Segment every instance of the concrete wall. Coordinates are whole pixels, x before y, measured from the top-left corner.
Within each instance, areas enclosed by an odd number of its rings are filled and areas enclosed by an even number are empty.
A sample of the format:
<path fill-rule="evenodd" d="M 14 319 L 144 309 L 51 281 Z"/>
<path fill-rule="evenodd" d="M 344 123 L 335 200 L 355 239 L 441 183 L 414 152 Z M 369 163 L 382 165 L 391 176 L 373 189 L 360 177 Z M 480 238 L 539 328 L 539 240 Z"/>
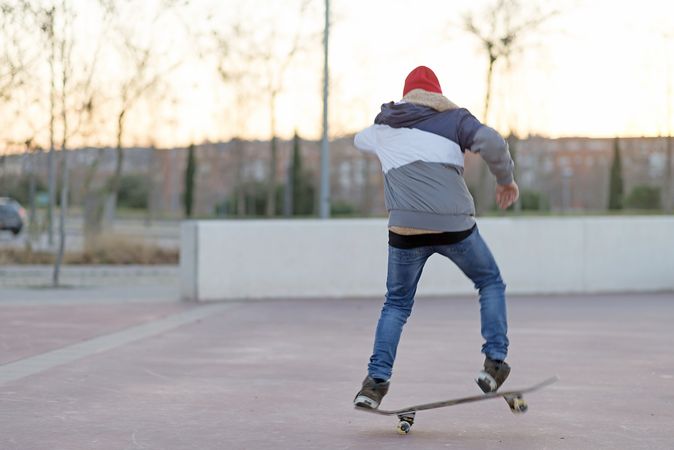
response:
<path fill-rule="evenodd" d="M 385 290 L 387 247 L 386 221 L 381 219 L 360 219 L 356 220 L 192 221 L 183 223 L 181 233 L 181 292 L 184 299 L 206 300 L 281 297 L 344 297 L 383 296 Z M 510 293 L 572 293 L 674 290 L 674 217 L 647 217 L 519 218 L 488 218 L 479 220 L 479 227 L 497 260 Z M 472 285 L 451 262 L 435 254 L 429 259 L 420 282 L 418 295 L 452 295 L 473 293 Z"/>

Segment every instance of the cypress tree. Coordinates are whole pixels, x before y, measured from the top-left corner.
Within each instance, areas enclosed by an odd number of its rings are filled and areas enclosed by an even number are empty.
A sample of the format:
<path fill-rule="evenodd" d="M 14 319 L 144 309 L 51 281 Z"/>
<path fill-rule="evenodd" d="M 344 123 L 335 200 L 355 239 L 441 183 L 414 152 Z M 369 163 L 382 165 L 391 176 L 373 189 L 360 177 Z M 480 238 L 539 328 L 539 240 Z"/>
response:
<path fill-rule="evenodd" d="M 303 198 L 304 192 L 302 174 L 302 164 L 300 146 L 300 139 L 296 130 L 293 139 L 293 141 L 291 183 L 292 187 L 291 190 L 292 194 L 291 209 L 290 213 L 293 215 L 299 213 L 302 209 L 304 200 Z"/>
<path fill-rule="evenodd" d="M 620 152 L 619 139 L 615 137 L 614 144 L 613 159 L 610 171 L 609 200 L 609 204 L 608 206 L 609 210 L 619 210 L 623 208 L 624 188 L 623 184 L 621 159 Z"/>
<path fill-rule="evenodd" d="M 196 161 L 194 144 L 191 144 L 188 149 L 188 152 L 186 168 L 184 180 L 184 204 L 185 214 L 188 218 L 192 216 L 194 197 L 194 191 L 196 168 Z"/>

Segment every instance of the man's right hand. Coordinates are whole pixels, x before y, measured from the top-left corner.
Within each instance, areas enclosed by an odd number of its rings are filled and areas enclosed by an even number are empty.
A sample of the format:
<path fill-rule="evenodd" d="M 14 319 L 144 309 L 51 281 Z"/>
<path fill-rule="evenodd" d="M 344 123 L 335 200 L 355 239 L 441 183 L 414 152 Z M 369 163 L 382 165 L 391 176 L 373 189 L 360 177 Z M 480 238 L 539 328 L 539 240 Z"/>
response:
<path fill-rule="evenodd" d="M 512 183 L 505 185 L 497 185 L 496 190 L 496 200 L 497 204 L 501 209 L 505 209 L 512 205 L 518 199 L 519 195 L 519 189 L 516 183 L 513 181 Z"/>

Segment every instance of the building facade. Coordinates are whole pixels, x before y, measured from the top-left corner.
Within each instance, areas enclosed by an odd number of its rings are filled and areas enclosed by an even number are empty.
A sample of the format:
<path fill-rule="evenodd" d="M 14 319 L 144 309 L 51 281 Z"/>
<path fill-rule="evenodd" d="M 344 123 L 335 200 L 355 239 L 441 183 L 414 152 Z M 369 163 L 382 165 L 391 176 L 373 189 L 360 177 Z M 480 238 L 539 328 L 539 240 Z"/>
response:
<path fill-rule="evenodd" d="M 516 161 L 516 178 L 522 190 L 533 192 L 545 199 L 550 209 L 561 211 L 603 211 L 608 205 L 609 176 L 616 139 L 572 138 L 553 139 L 534 136 L 511 141 L 511 149 Z M 206 143 L 195 146 L 197 166 L 194 206 L 195 215 L 203 217 L 249 215 L 255 210 L 247 202 L 266 187 L 272 171 L 269 142 L 232 140 L 228 142 Z M 377 158 L 354 149 L 352 136 L 334 139 L 330 145 L 332 205 L 342 210 L 363 216 L 380 216 L 385 214 L 382 172 Z M 148 185 L 148 207 L 157 214 L 180 217 L 182 211 L 187 148 L 128 148 L 124 150 L 123 174 L 142 177 Z M 665 173 L 667 138 L 622 138 L 617 141 L 621 153 L 625 193 L 640 185 L 663 187 Z M 92 186 L 100 186 L 114 174 L 117 156 L 115 148 L 84 148 L 68 152 L 70 172 L 71 203 L 81 205 L 88 177 Z M 46 186 L 47 174 L 47 154 L 43 152 L 5 155 L 0 160 L 0 190 L 7 190 L 8 180 L 29 176 L 32 172 Z M 320 141 L 301 141 L 301 159 L 306 178 L 318 193 L 320 160 Z M 289 183 L 293 141 L 277 140 L 276 188 L 281 190 Z M 480 157 L 467 153 L 465 175 L 468 186 L 474 191 L 480 187 Z M 489 176 L 492 190 L 494 182 Z"/>

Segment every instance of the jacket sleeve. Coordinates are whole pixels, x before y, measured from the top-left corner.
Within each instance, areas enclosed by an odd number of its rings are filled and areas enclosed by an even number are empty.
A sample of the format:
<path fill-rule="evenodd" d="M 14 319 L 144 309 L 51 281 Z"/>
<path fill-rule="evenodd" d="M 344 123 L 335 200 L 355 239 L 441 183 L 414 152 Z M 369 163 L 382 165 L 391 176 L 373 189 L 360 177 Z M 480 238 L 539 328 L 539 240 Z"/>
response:
<path fill-rule="evenodd" d="M 373 153 L 375 153 L 377 142 L 374 127 L 370 126 L 355 135 L 354 139 L 354 143 L 355 147 L 362 151 Z"/>
<path fill-rule="evenodd" d="M 507 143 L 498 132 L 488 126 L 482 125 L 475 133 L 470 146 L 469 150 L 480 155 L 486 162 L 491 172 L 496 177 L 498 185 L 506 185 L 513 182 L 514 163 L 511 157 Z"/>

